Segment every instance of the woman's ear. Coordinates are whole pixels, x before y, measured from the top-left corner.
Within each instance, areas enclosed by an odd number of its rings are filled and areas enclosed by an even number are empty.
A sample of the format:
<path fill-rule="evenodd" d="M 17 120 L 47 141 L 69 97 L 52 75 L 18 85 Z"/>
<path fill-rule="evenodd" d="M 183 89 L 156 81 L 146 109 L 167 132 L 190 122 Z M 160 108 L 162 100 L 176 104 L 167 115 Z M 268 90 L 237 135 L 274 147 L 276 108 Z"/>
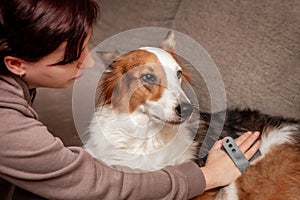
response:
<path fill-rule="evenodd" d="M 24 66 L 24 60 L 16 57 L 10 56 L 5 56 L 4 58 L 4 62 L 6 66 L 9 71 L 16 75 L 22 76 L 25 75 L 26 71 L 26 70 Z"/>

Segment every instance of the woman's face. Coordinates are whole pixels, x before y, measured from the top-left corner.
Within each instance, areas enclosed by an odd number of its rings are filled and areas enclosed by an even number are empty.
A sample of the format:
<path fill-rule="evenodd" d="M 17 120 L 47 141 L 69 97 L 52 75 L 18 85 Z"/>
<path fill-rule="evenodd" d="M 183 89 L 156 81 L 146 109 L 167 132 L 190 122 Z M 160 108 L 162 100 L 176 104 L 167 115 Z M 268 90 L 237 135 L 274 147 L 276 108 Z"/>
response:
<path fill-rule="evenodd" d="M 91 58 L 89 54 L 89 50 L 87 46 L 90 36 L 90 34 L 84 42 L 82 51 L 81 55 L 79 59 L 67 64 L 61 65 L 52 65 L 59 62 L 63 60 L 66 46 L 67 42 L 63 42 L 55 51 L 44 57 L 38 61 L 34 62 L 28 62 L 24 61 L 23 66 L 26 72 L 22 78 L 27 82 L 29 88 L 43 87 L 56 88 L 64 88 L 70 85 L 78 78 L 83 74 L 84 68 L 93 66 L 95 61 Z"/>

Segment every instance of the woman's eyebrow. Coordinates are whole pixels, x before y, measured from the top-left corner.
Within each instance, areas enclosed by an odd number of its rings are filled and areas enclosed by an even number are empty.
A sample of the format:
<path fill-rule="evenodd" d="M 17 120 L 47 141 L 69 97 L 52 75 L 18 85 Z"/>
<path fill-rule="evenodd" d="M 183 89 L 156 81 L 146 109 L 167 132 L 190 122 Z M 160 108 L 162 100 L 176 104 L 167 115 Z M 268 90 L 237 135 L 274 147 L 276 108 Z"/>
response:
<path fill-rule="evenodd" d="M 86 47 L 87 45 L 81 49 L 79 55 L 76 55 L 78 56 L 74 58 L 66 61 L 64 61 L 64 56 L 61 57 L 63 58 L 59 59 L 61 60 L 57 62 L 52 64 L 48 64 L 47 66 L 62 65 L 70 63 L 79 59 L 81 55 L 81 54 Z"/>
<path fill-rule="evenodd" d="M 81 54 L 84 50 L 84 49 L 88 47 L 90 42 L 91 36 L 87 38 L 87 42 L 86 43 L 82 48 L 80 51 L 79 55 L 75 58 L 72 59 L 65 62 L 64 59 L 64 57 L 57 62 L 52 64 L 48 64 L 47 66 L 62 65 L 78 60 L 80 58 Z M 65 50 L 64 53 L 65 55 Z"/>
<path fill-rule="evenodd" d="M 70 63 L 79 59 L 80 55 L 77 56 L 77 57 L 70 60 L 64 61 L 64 59 L 61 59 L 61 61 L 51 64 L 47 65 L 48 66 L 63 65 Z"/>

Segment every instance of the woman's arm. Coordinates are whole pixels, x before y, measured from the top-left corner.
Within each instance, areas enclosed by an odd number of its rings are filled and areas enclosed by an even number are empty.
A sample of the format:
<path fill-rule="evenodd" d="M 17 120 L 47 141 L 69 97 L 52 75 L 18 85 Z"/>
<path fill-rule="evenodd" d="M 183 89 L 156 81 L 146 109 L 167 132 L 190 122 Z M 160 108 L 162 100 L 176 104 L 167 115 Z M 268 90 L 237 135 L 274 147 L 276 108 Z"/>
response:
<path fill-rule="evenodd" d="M 145 173 L 126 173 L 109 167 L 92 158 L 86 151 L 79 147 L 65 147 L 60 139 L 53 137 L 42 123 L 33 118 L 27 117 L 24 114 L 12 109 L 1 108 L 0 111 L 0 176 L 5 179 L 25 189 L 44 197 L 51 199 L 75 200 L 78 199 L 146 199 L 186 199 L 197 195 L 203 192 L 205 187 L 205 182 L 203 174 L 197 165 L 191 162 L 174 167 L 169 167 L 160 171 Z"/>

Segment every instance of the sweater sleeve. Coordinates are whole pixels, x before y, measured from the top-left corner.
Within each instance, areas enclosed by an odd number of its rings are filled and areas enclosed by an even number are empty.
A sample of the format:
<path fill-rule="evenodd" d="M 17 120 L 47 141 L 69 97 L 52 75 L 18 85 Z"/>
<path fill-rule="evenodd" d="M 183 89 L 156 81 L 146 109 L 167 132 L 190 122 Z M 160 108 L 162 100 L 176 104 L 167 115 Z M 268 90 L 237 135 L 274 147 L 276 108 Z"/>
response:
<path fill-rule="evenodd" d="M 79 147 L 65 147 L 60 139 L 53 136 L 42 123 L 33 118 L 27 117 L 21 113 L 12 109 L 0 108 L 0 176 L 20 187 L 49 199 L 77 200 L 113 199 L 187 199 L 195 196 L 203 192 L 205 187 L 205 179 L 200 169 L 196 164 L 192 162 L 172 167 L 168 167 L 159 171 L 144 173 L 126 173 L 110 167 L 93 158 L 83 149 Z"/>

